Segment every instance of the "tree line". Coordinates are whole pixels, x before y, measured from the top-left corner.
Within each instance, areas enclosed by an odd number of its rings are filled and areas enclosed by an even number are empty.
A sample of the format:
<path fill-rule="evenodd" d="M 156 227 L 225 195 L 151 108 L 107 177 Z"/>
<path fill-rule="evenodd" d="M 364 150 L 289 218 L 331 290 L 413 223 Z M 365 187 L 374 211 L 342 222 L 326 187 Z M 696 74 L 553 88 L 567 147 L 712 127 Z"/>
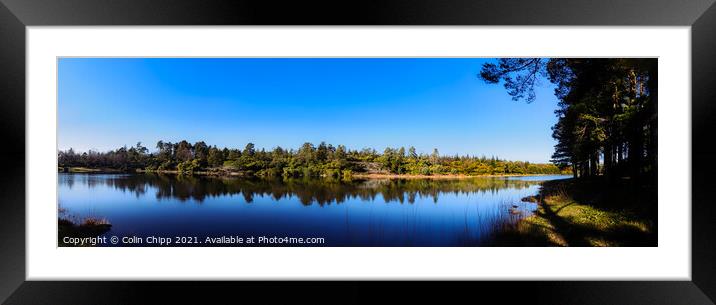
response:
<path fill-rule="evenodd" d="M 258 150 L 253 143 L 248 143 L 243 149 L 223 148 L 208 145 L 202 141 L 192 144 L 184 140 L 176 143 L 161 141 L 157 142 L 155 151 L 150 153 L 148 148 L 139 143 L 132 147 L 123 147 L 105 152 L 90 151 L 79 153 L 71 149 L 58 152 L 59 167 L 63 169 L 78 167 L 127 171 L 175 171 L 181 174 L 192 174 L 198 171 L 218 173 L 236 173 L 249 176 L 272 177 L 332 177 L 337 178 L 350 177 L 356 173 L 376 173 L 418 175 L 491 175 L 514 174 L 558 174 L 562 171 L 556 165 L 503 160 L 496 157 L 454 156 L 440 155 L 436 148 L 431 154 L 417 154 L 415 147 L 387 148 L 380 154 L 374 149 L 351 150 L 342 145 L 335 146 L 322 142 L 317 146 L 311 143 L 306 143 L 296 150 L 277 147 L 269 151 L 264 149 Z"/>
<path fill-rule="evenodd" d="M 556 112 L 559 121 L 553 127 L 553 136 L 557 141 L 552 162 L 562 168 L 571 168 L 575 178 L 601 175 L 612 178 L 629 176 L 636 179 L 648 175 L 656 178 L 657 162 L 657 88 L 658 80 L 657 59 L 653 58 L 503 58 L 494 63 L 487 63 L 482 66 L 479 76 L 484 82 L 495 84 L 502 82 L 512 100 L 525 100 L 528 104 L 536 100 L 535 87 L 543 78 L 555 85 L 555 95 L 559 101 Z"/>

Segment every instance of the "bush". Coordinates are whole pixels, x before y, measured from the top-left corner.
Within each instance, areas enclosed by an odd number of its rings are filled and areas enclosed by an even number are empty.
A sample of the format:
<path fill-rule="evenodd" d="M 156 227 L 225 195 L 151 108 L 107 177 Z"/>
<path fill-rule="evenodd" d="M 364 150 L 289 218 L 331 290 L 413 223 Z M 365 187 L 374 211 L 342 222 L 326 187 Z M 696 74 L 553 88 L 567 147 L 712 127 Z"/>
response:
<path fill-rule="evenodd" d="M 271 178 L 275 177 L 279 177 L 282 173 L 279 168 L 269 168 L 260 170 L 256 173 L 257 176 Z"/>
<path fill-rule="evenodd" d="M 312 166 L 302 167 L 302 173 L 303 177 L 315 177 L 319 176 L 320 173 L 321 172 Z"/>
<path fill-rule="evenodd" d="M 238 161 L 230 160 L 223 162 L 223 166 L 226 167 L 233 169 L 237 169 L 237 171 L 240 167 L 238 163 Z"/>
<path fill-rule="evenodd" d="M 284 167 L 283 172 L 283 176 L 286 177 L 299 177 L 301 172 L 296 168 L 292 167 Z"/>
<path fill-rule="evenodd" d="M 165 161 L 165 162 L 161 164 L 158 168 L 158 170 L 170 170 L 173 166 L 171 165 L 173 165 L 171 161 Z"/>
<path fill-rule="evenodd" d="M 195 170 L 199 168 L 199 160 L 195 159 L 194 159 L 190 161 L 185 161 L 178 164 L 177 167 L 179 174 L 185 174 L 192 175 Z"/>

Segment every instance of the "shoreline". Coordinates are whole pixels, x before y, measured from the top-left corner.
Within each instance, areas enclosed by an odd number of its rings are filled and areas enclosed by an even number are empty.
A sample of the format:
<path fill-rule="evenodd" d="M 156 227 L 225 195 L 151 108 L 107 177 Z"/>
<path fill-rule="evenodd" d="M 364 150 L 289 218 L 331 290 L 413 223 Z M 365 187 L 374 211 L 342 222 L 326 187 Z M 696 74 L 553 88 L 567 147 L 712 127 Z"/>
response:
<path fill-rule="evenodd" d="M 537 209 L 533 214 L 520 220 L 494 236 L 491 246 L 576 246 L 580 247 L 657 246 L 656 199 L 644 199 L 643 193 L 634 192 L 625 184 L 612 185 L 604 179 L 581 180 L 577 179 L 545 181 L 537 195 L 525 197 L 521 201 L 537 203 Z M 611 185 L 611 189 L 604 188 Z"/>
<path fill-rule="evenodd" d="M 540 176 L 545 176 L 562 175 L 564 174 L 501 174 L 479 175 L 455 175 L 451 174 L 429 175 L 421 175 L 399 174 L 392 174 L 360 173 L 358 174 L 353 174 L 351 178 L 380 179 L 457 179 L 480 178 L 510 177 Z"/>
<path fill-rule="evenodd" d="M 429 175 L 399 174 L 373 173 L 353 173 L 350 178 L 355 179 L 457 179 L 480 178 L 511 177 L 541 176 L 567 175 L 565 174 L 500 174 L 478 175 L 466 175 L 444 174 Z M 130 174 L 137 173 L 152 174 L 162 174 L 179 175 L 179 170 L 151 170 L 137 169 L 133 171 L 129 170 L 125 170 L 98 168 L 67 168 L 62 170 L 58 170 L 59 173 L 76 173 L 99 174 L 119 174 L 123 173 Z M 259 176 L 249 175 L 240 172 L 224 171 L 220 170 L 212 171 L 201 170 L 203 171 L 194 171 L 192 175 L 197 176 L 232 177 L 250 177 L 263 178 Z M 327 178 L 325 177 L 316 177 L 319 178 Z"/>

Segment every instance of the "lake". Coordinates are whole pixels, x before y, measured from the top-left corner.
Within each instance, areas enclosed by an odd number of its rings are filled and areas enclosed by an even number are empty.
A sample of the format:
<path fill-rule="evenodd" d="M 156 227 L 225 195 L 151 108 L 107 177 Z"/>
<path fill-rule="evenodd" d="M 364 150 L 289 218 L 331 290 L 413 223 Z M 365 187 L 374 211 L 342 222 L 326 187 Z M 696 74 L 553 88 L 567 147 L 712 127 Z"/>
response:
<path fill-rule="evenodd" d="M 145 174 L 83 174 L 59 173 L 58 188 L 60 215 L 71 219 L 104 218 L 113 225 L 101 236 L 121 238 L 116 246 L 439 246 L 478 246 L 488 244 L 496 230 L 503 224 L 513 222 L 532 213 L 537 204 L 520 201 L 524 197 L 537 194 L 541 183 L 546 180 L 563 179 L 570 176 L 540 176 L 443 179 L 376 179 L 344 181 L 319 179 L 262 180 L 258 179 L 203 177 Z M 171 240 L 172 244 L 156 244 L 159 237 Z"/>

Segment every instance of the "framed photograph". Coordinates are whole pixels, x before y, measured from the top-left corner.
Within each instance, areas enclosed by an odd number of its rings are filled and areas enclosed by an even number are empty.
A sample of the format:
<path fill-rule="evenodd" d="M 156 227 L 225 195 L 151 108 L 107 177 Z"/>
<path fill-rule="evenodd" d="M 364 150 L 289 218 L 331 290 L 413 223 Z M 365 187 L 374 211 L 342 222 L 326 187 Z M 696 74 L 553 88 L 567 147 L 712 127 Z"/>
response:
<path fill-rule="evenodd" d="M 0 8 L 1 73 L 4 85 L 2 120 L 8 147 L 3 154 L 8 172 L 2 183 L 2 283 L 0 297 L 8 304 L 43 304 L 212 303 L 240 293 L 283 304 L 301 297 L 345 303 L 373 300 L 375 292 L 411 291 L 387 298 L 401 301 L 478 293 L 505 296 L 516 302 L 599 304 L 712 304 L 716 297 L 714 213 L 707 191 L 715 152 L 710 137 L 714 111 L 716 8 L 708 1 L 679 4 L 663 1 L 617 2 L 607 7 L 585 2 L 506 4 L 462 1 L 365 4 L 348 2 L 350 9 L 306 3 L 283 6 L 252 2 L 72 1 L 60 2 L 2 0 Z M 335 13 L 318 13 L 318 6 Z"/>

